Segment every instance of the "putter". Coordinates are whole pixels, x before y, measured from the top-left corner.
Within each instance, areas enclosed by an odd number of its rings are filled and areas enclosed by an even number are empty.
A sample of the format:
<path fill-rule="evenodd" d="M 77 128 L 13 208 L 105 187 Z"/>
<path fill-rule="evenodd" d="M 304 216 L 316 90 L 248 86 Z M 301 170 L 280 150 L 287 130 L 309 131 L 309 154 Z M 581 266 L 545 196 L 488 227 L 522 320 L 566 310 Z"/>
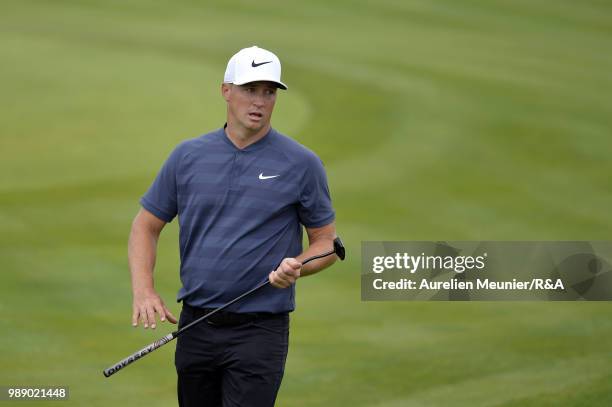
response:
<path fill-rule="evenodd" d="M 186 325 L 180 329 L 169 334 L 152 343 L 103 371 L 104 376 L 108 378 L 115 373 L 120 370 L 150 353 L 173 340 L 190 328 L 229 306 L 250 295 L 271 283 L 267 277 L 266 280 L 255 287 L 216 309 Z M 303 265 L 314 260 L 336 254 L 341 260 L 345 260 L 345 249 L 340 238 L 338 236 L 333 242 L 333 250 L 307 258 L 301 263 Z"/>

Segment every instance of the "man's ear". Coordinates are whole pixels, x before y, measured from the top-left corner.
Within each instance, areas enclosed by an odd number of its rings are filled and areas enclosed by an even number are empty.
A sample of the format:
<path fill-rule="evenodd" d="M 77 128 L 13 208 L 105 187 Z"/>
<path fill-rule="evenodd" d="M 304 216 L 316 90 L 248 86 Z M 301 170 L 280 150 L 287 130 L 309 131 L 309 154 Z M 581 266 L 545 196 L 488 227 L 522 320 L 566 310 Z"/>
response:
<path fill-rule="evenodd" d="M 231 93 L 231 91 L 233 84 L 223 83 L 221 86 L 221 93 L 226 102 L 229 102 L 229 98 Z"/>

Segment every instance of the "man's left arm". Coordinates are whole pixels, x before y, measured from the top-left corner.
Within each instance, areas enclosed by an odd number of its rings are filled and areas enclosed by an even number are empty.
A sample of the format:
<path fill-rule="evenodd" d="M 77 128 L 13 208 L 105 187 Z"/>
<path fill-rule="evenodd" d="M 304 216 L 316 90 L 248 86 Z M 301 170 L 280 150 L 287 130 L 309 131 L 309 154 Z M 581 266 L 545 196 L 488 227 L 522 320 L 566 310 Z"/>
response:
<path fill-rule="evenodd" d="M 332 222 L 331 224 L 317 228 L 306 228 L 309 242 L 309 248 L 295 258 L 300 264 L 304 259 L 324 253 L 334 249 L 334 240 L 337 236 L 336 233 L 335 223 Z M 300 276 L 302 277 L 314 274 L 330 266 L 337 260 L 337 256 L 333 255 L 334 256 L 327 256 L 323 258 L 314 260 L 303 266 L 300 271 Z"/>
<path fill-rule="evenodd" d="M 335 223 L 316 228 L 306 228 L 309 242 L 309 247 L 296 258 L 285 258 L 276 270 L 272 271 L 269 276 L 270 283 L 275 287 L 280 288 L 286 288 L 295 283 L 298 278 L 314 274 L 332 265 L 336 260 L 337 256 L 327 256 L 323 258 L 314 260 L 302 267 L 301 262 L 306 259 L 329 251 L 334 249 L 333 241 L 337 237 L 336 232 Z"/>

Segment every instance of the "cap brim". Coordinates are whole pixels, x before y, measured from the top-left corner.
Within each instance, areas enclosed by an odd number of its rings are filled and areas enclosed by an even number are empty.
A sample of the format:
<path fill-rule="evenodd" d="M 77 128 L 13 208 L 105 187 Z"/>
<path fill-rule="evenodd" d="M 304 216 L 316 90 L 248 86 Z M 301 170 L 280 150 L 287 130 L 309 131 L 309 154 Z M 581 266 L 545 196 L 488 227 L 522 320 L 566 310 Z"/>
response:
<path fill-rule="evenodd" d="M 259 78 L 255 79 L 251 79 L 243 81 L 236 81 L 232 82 L 233 84 L 238 85 L 243 85 L 248 83 L 257 82 L 269 82 L 274 83 L 277 87 L 278 88 L 285 90 L 289 89 L 288 88 L 284 83 L 272 79 L 264 78 Z"/>

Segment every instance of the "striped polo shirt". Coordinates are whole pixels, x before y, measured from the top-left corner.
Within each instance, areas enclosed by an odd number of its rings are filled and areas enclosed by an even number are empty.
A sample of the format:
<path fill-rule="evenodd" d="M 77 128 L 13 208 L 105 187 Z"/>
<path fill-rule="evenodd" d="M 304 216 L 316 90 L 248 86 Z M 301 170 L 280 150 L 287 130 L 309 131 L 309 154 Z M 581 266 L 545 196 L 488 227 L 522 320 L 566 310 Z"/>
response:
<path fill-rule="evenodd" d="M 180 275 L 182 286 L 176 299 L 197 307 L 218 307 L 238 296 L 266 279 L 269 273 L 286 257 L 295 257 L 302 252 L 302 227 L 320 227 L 332 223 L 334 216 L 326 176 L 321 160 L 311 151 L 290 138 L 272 129 L 260 140 L 242 149 L 235 147 L 222 128 L 197 138 L 185 141 L 177 146 L 167 159 L 152 185 L 141 199 L 141 205 L 161 220 L 169 222 L 178 215 L 180 231 Z M 269 286 L 227 309 L 236 312 L 288 312 L 295 308 L 295 288 L 279 289 Z"/>

